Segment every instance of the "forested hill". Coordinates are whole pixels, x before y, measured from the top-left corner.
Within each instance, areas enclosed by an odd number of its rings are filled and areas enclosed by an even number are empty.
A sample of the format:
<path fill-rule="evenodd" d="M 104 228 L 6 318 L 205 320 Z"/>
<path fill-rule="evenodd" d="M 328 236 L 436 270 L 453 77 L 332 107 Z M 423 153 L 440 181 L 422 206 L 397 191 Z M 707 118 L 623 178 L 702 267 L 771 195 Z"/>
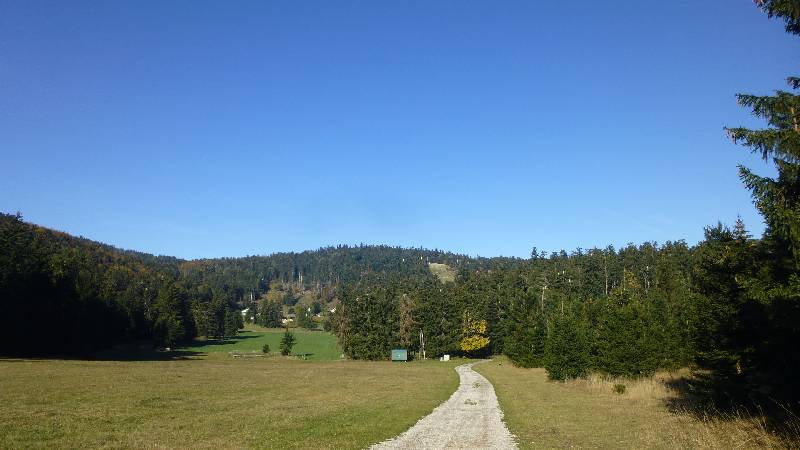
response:
<path fill-rule="evenodd" d="M 185 315 L 186 311 L 166 312 L 172 305 L 154 303 L 158 295 L 178 278 L 179 259 L 123 250 L 35 225 L 24 223 L 19 216 L 0 214 L 0 302 L 4 311 L 0 316 L 0 354 L 82 354 L 99 347 L 127 340 L 152 337 L 155 323 L 161 317 L 161 325 L 171 317 Z"/>
<path fill-rule="evenodd" d="M 326 247 L 311 251 L 272 254 L 267 256 L 251 256 L 235 258 L 206 259 L 181 262 L 180 267 L 183 276 L 198 282 L 203 281 L 221 287 L 227 284 L 248 292 L 265 292 L 272 280 L 297 284 L 305 288 L 314 288 L 356 282 L 367 276 L 379 274 L 416 279 L 430 278 L 429 263 L 445 264 L 457 271 L 466 270 L 470 271 L 511 268 L 519 266 L 524 260 L 517 258 L 497 257 L 493 258 L 473 257 L 438 250 L 366 245 L 352 246 L 341 245 L 334 247 Z"/>
<path fill-rule="evenodd" d="M 5 312 L 0 317 L 1 354 L 80 354 L 125 341 L 148 340 L 164 345 L 196 336 L 221 334 L 227 317 L 233 317 L 246 299 L 258 299 L 276 284 L 290 286 L 293 293 L 313 289 L 320 298 L 324 289 L 329 295 L 339 283 L 358 282 L 362 277 L 377 275 L 421 280 L 432 278 L 427 263 L 444 263 L 458 270 L 469 270 L 513 267 L 524 260 L 509 258 L 472 258 L 443 251 L 382 246 L 328 247 L 313 251 L 233 258 L 208 259 L 191 261 L 121 249 L 25 222 L 18 216 L 0 213 L 0 298 Z M 33 325 L 37 333 L 29 333 Z"/>

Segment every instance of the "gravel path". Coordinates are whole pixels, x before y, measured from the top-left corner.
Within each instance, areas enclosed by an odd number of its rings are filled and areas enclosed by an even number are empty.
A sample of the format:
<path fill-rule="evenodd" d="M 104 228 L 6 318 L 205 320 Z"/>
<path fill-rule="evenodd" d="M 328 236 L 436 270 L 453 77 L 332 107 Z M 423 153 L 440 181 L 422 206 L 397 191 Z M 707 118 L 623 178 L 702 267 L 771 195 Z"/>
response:
<path fill-rule="evenodd" d="M 370 450 L 410 449 L 516 449 L 516 443 L 502 420 L 502 415 L 493 387 L 489 381 L 471 368 L 476 362 L 455 367 L 460 379 L 459 388 L 449 399 L 440 405 L 430 414 L 421 419 L 407 431 L 392 439 L 372 446 Z"/>

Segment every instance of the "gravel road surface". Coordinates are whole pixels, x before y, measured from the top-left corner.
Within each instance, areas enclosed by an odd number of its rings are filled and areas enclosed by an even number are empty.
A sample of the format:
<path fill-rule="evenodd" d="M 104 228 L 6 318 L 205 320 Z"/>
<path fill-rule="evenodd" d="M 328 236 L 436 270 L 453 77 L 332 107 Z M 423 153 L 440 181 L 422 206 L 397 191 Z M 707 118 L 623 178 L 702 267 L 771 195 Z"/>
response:
<path fill-rule="evenodd" d="M 459 388 L 449 399 L 440 405 L 430 414 L 421 419 L 407 431 L 392 439 L 372 446 L 371 450 L 411 449 L 516 449 L 516 443 L 502 420 L 503 415 L 498 403 L 493 387 L 489 381 L 472 369 L 473 363 L 456 366 L 460 379 Z"/>

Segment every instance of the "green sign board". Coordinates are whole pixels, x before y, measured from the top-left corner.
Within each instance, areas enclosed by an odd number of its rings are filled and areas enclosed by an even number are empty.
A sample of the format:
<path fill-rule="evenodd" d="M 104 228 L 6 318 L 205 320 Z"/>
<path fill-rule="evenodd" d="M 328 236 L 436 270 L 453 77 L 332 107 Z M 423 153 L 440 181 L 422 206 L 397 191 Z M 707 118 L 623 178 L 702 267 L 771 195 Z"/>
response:
<path fill-rule="evenodd" d="M 406 349 L 393 349 L 391 352 L 391 360 L 394 361 L 406 361 L 408 360 L 408 356 L 407 351 Z"/>

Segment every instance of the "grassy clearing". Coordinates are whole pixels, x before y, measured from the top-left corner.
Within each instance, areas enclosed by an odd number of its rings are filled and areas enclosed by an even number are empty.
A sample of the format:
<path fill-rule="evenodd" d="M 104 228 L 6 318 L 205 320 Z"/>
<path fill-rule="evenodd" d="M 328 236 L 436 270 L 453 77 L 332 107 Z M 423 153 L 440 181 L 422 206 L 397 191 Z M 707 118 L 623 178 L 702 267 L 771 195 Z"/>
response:
<path fill-rule="evenodd" d="M 458 362 L 442 363 L 435 361 L 404 363 L 341 361 L 323 363 L 284 358 L 234 358 L 217 352 L 201 359 L 162 361 L 0 360 L 0 448 L 192 447 L 198 448 L 362 448 L 402 432 L 444 400 L 457 388 L 458 378 L 453 368 Z"/>
<path fill-rule="evenodd" d="M 502 357 L 474 367 L 493 383 L 510 431 L 516 435 L 521 448 L 716 448 L 778 448 L 798 445 L 782 439 L 768 431 L 762 418 L 738 415 L 718 416 L 699 416 L 669 409 L 668 405 L 678 393 L 669 387 L 669 383 L 685 376 L 686 372 L 661 373 L 650 379 L 634 380 L 610 379 L 594 376 L 586 380 L 575 380 L 564 383 L 548 382 L 544 369 L 526 369 L 514 367 L 508 359 Z M 618 394 L 613 391 L 616 384 L 625 384 L 625 394 Z"/>
<path fill-rule="evenodd" d="M 264 344 L 268 344 L 272 353 L 278 353 L 280 341 L 283 336 L 285 329 L 270 329 L 248 325 L 247 329 L 240 332 L 236 338 L 224 341 L 197 341 L 192 345 L 179 349 L 183 351 L 199 353 L 237 352 L 253 352 L 260 353 Z M 291 354 L 308 354 L 307 359 L 313 361 L 328 361 L 340 359 L 342 353 L 335 336 L 331 333 L 318 331 L 310 331 L 295 328 L 291 329 L 296 338 L 296 342 Z"/>
<path fill-rule="evenodd" d="M 456 275 L 456 271 L 446 264 L 436 263 L 429 263 L 429 269 L 433 275 L 435 275 L 442 283 L 449 282 L 454 282 Z"/>

